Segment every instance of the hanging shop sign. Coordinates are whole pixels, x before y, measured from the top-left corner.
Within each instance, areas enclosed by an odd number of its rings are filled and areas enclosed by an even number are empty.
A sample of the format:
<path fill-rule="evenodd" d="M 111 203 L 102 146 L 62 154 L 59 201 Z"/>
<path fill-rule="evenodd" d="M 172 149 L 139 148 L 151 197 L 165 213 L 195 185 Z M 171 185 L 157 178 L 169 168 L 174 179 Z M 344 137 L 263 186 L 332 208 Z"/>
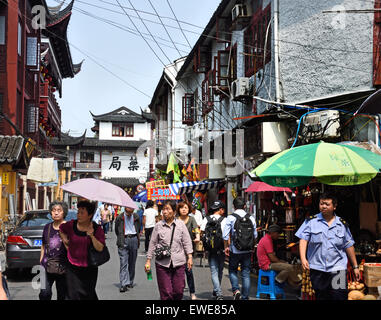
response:
<path fill-rule="evenodd" d="M 147 189 L 147 196 L 148 200 L 153 200 L 151 201 L 160 200 L 180 200 L 180 195 L 177 195 L 172 192 L 169 188 L 151 188 Z"/>

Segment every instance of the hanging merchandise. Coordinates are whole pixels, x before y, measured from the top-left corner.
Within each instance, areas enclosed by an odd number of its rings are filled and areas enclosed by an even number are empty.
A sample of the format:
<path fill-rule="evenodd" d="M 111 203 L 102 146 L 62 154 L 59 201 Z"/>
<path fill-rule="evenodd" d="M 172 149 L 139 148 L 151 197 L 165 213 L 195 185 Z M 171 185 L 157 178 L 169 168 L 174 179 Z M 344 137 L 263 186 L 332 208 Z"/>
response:
<path fill-rule="evenodd" d="M 238 197 L 236 196 L 238 196 L 236 191 L 235 190 L 234 186 L 232 186 L 231 192 L 232 196 L 234 199 Z"/>
<path fill-rule="evenodd" d="M 27 179 L 35 181 L 35 182 L 44 183 L 54 182 L 56 179 L 56 174 L 54 166 L 54 158 L 37 158 L 33 157 L 30 162 L 30 165 L 28 169 L 27 175 Z"/>
<path fill-rule="evenodd" d="M 312 284 L 310 278 L 310 271 L 308 270 L 303 270 L 302 277 L 302 300 L 315 300 L 315 292 L 312 287 Z"/>

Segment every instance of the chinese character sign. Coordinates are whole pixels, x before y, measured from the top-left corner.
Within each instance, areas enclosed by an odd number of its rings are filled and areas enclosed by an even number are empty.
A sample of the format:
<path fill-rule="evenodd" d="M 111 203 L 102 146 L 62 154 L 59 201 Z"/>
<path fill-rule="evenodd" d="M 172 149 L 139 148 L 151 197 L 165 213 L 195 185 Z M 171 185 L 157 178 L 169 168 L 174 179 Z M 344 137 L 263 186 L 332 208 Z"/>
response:
<path fill-rule="evenodd" d="M 168 188 L 149 188 L 151 189 L 147 189 L 147 196 L 148 200 L 154 200 L 152 201 L 159 200 L 179 200 L 181 196 L 173 194 L 172 191 Z"/>
<path fill-rule="evenodd" d="M 117 170 L 118 171 L 120 170 L 121 166 L 121 161 L 119 161 L 119 156 L 116 156 L 112 158 L 112 162 L 109 168 L 109 169 L 113 169 L 112 168 Z"/>

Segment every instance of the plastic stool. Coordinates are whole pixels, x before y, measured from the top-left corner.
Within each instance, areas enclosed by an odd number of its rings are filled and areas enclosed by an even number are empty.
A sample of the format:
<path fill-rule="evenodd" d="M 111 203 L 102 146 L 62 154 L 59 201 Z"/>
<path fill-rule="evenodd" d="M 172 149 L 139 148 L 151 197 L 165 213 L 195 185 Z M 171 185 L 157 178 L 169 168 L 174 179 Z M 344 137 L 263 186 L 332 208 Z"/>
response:
<path fill-rule="evenodd" d="M 260 299 L 260 294 L 268 294 L 270 295 L 270 299 L 275 300 L 277 295 L 282 295 L 282 298 L 285 299 L 285 294 L 283 288 L 278 285 L 275 280 L 275 278 L 277 274 L 274 270 L 270 270 L 266 271 L 260 269 L 259 271 L 257 288 L 257 292 L 256 297 Z M 262 284 L 262 278 L 266 278 L 268 284 Z"/>

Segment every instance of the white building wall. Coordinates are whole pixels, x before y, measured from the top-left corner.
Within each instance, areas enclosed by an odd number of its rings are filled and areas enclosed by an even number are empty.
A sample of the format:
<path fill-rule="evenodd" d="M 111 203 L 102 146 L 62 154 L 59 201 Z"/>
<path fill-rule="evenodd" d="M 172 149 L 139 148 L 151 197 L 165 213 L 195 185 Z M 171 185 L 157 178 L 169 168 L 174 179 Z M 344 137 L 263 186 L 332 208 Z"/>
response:
<path fill-rule="evenodd" d="M 120 151 L 109 151 L 111 152 L 104 151 L 102 154 L 101 172 L 102 178 L 134 178 L 139 179 L 139 177 L 147 177 L 147 172 L 149 172 L 149 157 L 140 156 L 136 156 L 135 152 L 131 151 L 126 152 Z"/>

